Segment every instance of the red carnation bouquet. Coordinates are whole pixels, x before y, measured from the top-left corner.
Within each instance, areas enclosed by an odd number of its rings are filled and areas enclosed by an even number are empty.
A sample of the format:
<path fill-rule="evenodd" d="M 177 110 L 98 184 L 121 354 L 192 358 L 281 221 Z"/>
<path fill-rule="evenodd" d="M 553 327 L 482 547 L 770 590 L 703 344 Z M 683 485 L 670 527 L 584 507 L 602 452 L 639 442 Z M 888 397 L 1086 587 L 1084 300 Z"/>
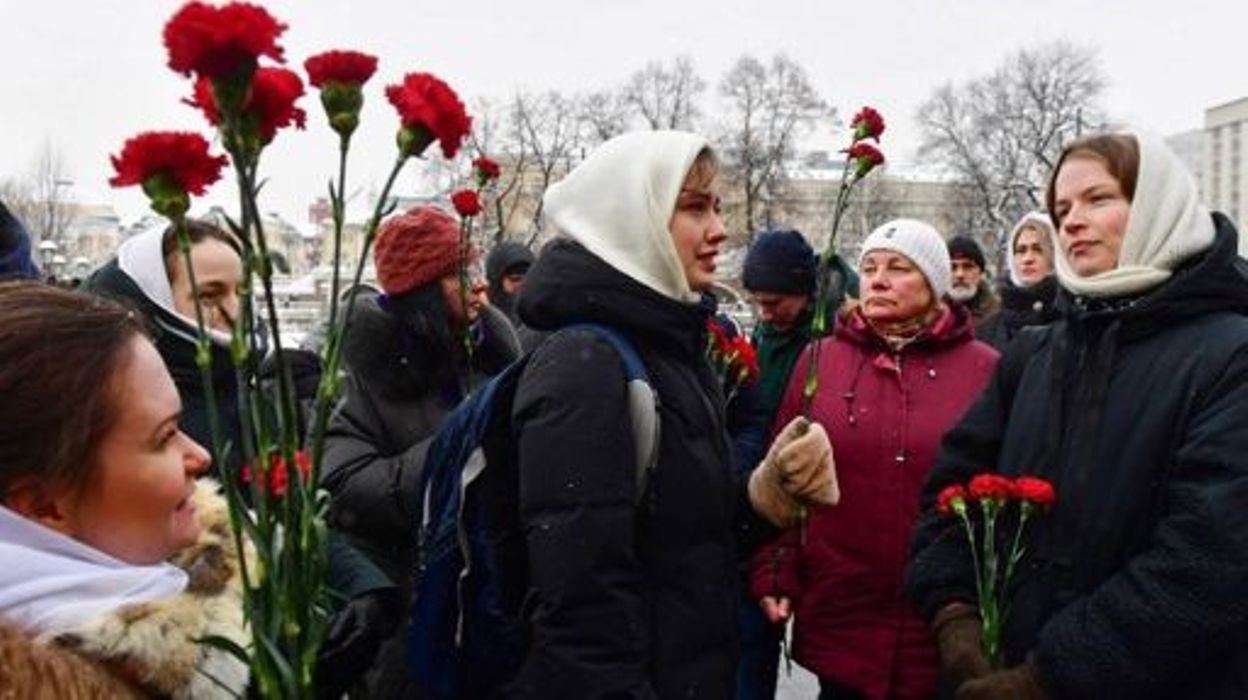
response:
<path fill-rule="evenodd" d="M 213 154 L 209 140 L 196 133 L 151 131 L 129 139 L 114 160 L 113 186 L 141 186 L 153 209 L 170 220 L 193 288 L 196 284 L 186 223 L 192 195 L 201 195 L 221 177 L 222 169 L 232 166 L 239 192 L 239 209 L 227 224 L 240 241 L 246 282 L 240 291 L 240 311 L 233 324 L 230 354 L 240 394 L 240 432 L 227 438 L 217 412 L 210 347 L 202 309 L 195 309 L 198 329 L 196 358 L 207 399 L 214 464 L 249 464 L 223 482 L 229 502 L 233 535 L 238 549 L 255 548 L 255 562 L 243 557 L 240 568 L 249 638 L 245 644 L 216 636 L 198 640 L 233 652 L 251 668 L 250 696 L 287 699 L 319 697 L 315 662 L 326 637 L 332 600 L 327 581 L 327 494 L 318 487 L 328 417 L 340 394 L 342 340 L 347 332 L 361 277 L 381 220 L 394 206 L 389 193 L 404 165 L 422 156 L 436 140 L 445 158 L 455 158 L 472 125 L 461 101 L 447 84 L 427 73 L 411 73 L 385 91 L 398 113 L 398 152 L 366 227 L 351 292 L 339 310 L 340 267 L 349 144 L 359 122 L 366 83 L 378 68 L 376 57 L 353 51 L 328 51 L 306 59 L 307 82 L 318 91 L 329 125 L 339 135 L 338 177 L 329 183 L 334 229 L 329 322 L 313 419 L 304 421 L 285 356 L 273 289 L 271 260 L 258 202 L 263 178 L 260 169 L 266 149 L 290 127 L 305 128 L 306 114 L 298 104 L 305 91 L 303 78 L 282 66 L 286 55 L 279 41 L 287 27 L 261 6 L 238 1 L 217 5 L 193 0 L 177 11 L 163 29 L 169 67 L 189 79 L 187 103 L 202 112 L 226 155 Z M 257 340 L 260 326 L 267 326 L 276 381 L 260 381 L 255 360 L 264 350 Z M 264 313 L 252 299 L 252 289 L 264 290 Z"/>
<path fill-rule="evenodd" d="M 712 318 L 707 321 L 706 357 L 719 378 L 726 400 L 730 402 L 741 388 L 756 381 L 760 373 L 756 350 L 747 337 L 741 333 L 729 334 L 718 320 Z"/>
<path fill-rule="evenodd" d="M 984 473 L 973 477 L 967 485 L 951 485 L 940 491 L 937 500 L 937 511 L 942 515 L 959 517 L 969 541 L 976 578 L 979 611 L 982 623 L 982 648 L 985 657 L 995 669 L 1002 666 L 1001 634 L 1009 608 L 1008 590 L 1015 568 L 1025 554 L 1024 533 L 1029 519 L 1038 512 L 1048 511 L 1056 501 L 1053 485 L 1045 480 L 1028 476 L 1013 478 L 994 473 Z M 1011 537 L 997 531 L 998 518 L 1014 515 L 1015 528 Z M 1002 558 L 1001 545 L 1008 541 L 1009 549 Z"/>

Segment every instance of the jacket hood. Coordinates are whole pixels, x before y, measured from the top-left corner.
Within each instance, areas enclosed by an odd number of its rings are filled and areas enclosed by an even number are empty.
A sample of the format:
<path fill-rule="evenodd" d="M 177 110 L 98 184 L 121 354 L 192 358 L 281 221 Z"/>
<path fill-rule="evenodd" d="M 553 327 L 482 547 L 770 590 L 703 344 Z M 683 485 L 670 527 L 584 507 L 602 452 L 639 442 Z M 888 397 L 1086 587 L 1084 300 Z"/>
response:
<path fill-rule="evenodd" d="M 679 302 L 695 303 L 700 296 L 690 288 L 669 230 L 669 224 L 682 184 L 697 155 L 709 145 L 704 137 L 691 133 L 672 131 L 647 131 L 624 134 L 607 141 L 545 194 L 544 203 L 547 219 L 558 232 L 578 242 L 608 265 L 656 292 Z"/>
<path fill-rule="evenodd" d="M 1083 278 L 1076 274 L 1066 258 L 1054 231 L 1055 268 L 1060 284 L 1075 295 L 1097 298 L 1123 298 L 1143 294 L 1163 283 L 1189 259 L 1207 250 L 1214 242 L 1214 229 L 1209 212 L 1201 203 L 1195 182 L 1189 171 L 1159 137 L 1145 132 L 1131 132 L 1138 145 L 1140 159 L 1136 186 L 1116 269 Z"/>
<path fill-rule="evenodd" d="M 570 324 L 591 322 L 604 324 L 627 334 L 695 354 L 701 353 L 706 321 L 711 315 L 714 306 L 703 302 L 699 296 L 697 303 L 681 303 L 658 292 L 613 267 L 578 242 L 557 238 L 545 247 L 526 279 L 524 291 L 519 297 L 518 310 L 521 320 L 529 327 L 549 332 Z"/>

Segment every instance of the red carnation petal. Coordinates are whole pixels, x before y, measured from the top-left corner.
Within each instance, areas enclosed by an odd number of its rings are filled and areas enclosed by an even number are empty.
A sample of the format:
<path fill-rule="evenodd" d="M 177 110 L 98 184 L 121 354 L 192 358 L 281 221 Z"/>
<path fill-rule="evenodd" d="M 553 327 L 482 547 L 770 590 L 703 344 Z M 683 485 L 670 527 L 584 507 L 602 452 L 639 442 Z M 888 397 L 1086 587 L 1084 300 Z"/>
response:
<path fill-rule="evenodd" d="M 316 88 L 321 88 L 328 83 L 336 83 L 361 85 L 371 78 L 377 69 L 378 61 L 376 57 L 355 51 L 331 50 L 308 58 L 304 63 L 309 79 L 309 83 Z"/>
<path fill-rule="evenodd" d="M 209 143 L 202 135 L 186 132 L 145 132 L 126 141 L 120 154 L 110 157 L 116 173 L 109 183 L 115 187 L 141 185 L 150 178 L 164 174 L 188 194 L 203 195 L 208 186 L 220 179 L 221 169 L 229 163 L 225 156 L 212 156 L 209 152 Z"/>

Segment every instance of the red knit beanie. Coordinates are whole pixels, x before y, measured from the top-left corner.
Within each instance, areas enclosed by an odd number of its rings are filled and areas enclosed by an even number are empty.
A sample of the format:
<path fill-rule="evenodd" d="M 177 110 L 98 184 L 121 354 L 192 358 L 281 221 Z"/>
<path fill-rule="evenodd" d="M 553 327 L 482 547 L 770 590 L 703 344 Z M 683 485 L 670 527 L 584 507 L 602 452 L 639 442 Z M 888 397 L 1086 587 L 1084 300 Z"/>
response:
<path fill-rule="evenodd" d="M 393 216 L 382 224 L 376 238 L 374 252 L 375 267 L 379 283 L 387 294 L 398 295 L 434 282 L 458 269 L 461 257 L 459 222 L 453 217 L 435 206 L 417 206 L 401 214 Z M 471 263 L 479 255 L 475 247 L 470 247 L 467 262 Z"/>

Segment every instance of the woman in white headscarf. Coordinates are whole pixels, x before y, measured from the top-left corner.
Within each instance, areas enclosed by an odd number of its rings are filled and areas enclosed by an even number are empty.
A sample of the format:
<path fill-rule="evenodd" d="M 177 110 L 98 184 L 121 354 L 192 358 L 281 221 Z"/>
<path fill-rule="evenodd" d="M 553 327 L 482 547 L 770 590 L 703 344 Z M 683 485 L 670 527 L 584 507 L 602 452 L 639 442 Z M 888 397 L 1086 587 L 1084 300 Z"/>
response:
<path fill-rule="evenodd" d="M 531 634 L 527 655 L 507 697 L 542 698 L 727 698 L 733 695 L 739 598 L 736 569 L 738 537 L 767 530 L 748 507 L 777 525 L 795 522 L 800 504 L 832 499 L 831 453 L 825 432 L 817 424 L 801 435 L 795 425 L 783 431 L 747 485 L 738 481 L 724 424 L 723 395 L 704 354 L 706 323 L 714 307 L 701 301 L 716 273 L 716 257 L 726 236 L 720 216 L 717 160 L 703 137 L 682 132 L 645 132 L 622 135 L 604 144 L 545 195 L 546 216 L 561 236 L 546 247 L 527 276 L 518 314 L 528 327 L 553 333 L 532 355 L 517 386 L 512 415 L 519 454 L 521 519 L 526 527 L 530 595 L 525 602 Z M 596 333 L 563 327 L 579 323 L 606 325 L 628 339 L 640 353 L 660 402 L 658 460 L 644 483 L 637 475 L 624 369 L 619 354 Z"/>
<path fill-rule="evenodd" d="M 1053 274 L 1054 270 L 1053 226 L 1048 216 L 1041 212 L 1028 212 L 1017 222 L 1007 241 L 1008 278 L 999 286 L 1000 309 L 976 325 L 976 337 L 1000 351 L 1005 349 L 1022 327 L 1045 325 L 1057 318 L 1056 300 L 1057 282 Z"/>
<path fill-rule="evenodd" d="M 1202 207 L 1191 175 L 1162 141 L 1145 133 L 1099 135 L 1071 143 L 1064 149 L 1049 184 L 1048 203 L 1057 232 L 1056 278 L 1072 299 L 1061 320 L 1016 342 L 978 402 L 948 435 L 924 494 L 924 510 L 914 538 L 909 585 L 913 598 L 933 621 L 944 668 L 954 678 L 959 698 L 1223 698 L 1248 696 L 1248 522 L 1248 331 L 1248 282 L 1231 221 Z M 1007 669 L 990 672 L 980 653 L 972 561 L 958 523 L 934 512 L 939 490 L 983 470 L 1040 475 L 1057 487 L 1056 507 L 1028 524 L 1027 554 L 1016 574 L 1003 641 Z"/>

